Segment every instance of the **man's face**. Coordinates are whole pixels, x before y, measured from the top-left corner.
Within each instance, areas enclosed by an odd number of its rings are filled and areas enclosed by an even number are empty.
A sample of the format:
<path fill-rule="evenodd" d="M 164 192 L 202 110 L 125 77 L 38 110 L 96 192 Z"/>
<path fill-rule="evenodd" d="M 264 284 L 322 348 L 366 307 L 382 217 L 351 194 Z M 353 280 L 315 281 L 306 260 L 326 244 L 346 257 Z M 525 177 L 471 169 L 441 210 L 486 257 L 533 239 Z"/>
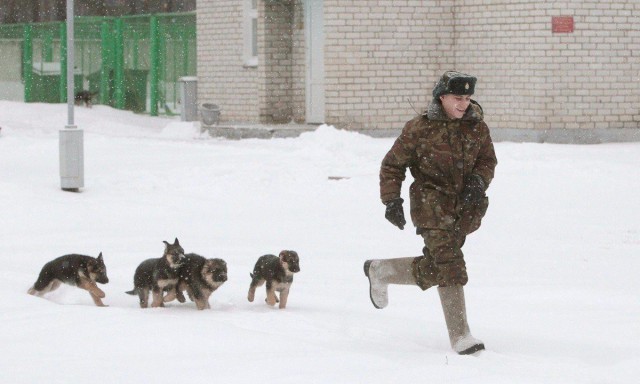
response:
<path fill-rule="evenodd" d="M 447 94 L 445 95 L 439 96 L 444 110 L 447 116 L 451 119 L 457 119 L 461 118 L 464 114 L 470 103 L 471 97 L 470 95 L 466 95 Z"/>

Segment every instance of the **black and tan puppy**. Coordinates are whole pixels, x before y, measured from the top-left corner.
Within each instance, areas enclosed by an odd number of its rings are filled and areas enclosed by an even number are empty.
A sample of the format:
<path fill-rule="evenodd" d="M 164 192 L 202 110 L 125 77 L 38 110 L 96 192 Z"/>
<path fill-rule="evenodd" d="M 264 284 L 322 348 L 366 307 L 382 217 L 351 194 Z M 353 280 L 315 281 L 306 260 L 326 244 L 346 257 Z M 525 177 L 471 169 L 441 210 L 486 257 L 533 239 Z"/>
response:
<path fill-rule="evenodd" d="M 272 255 L 265 255 L 260 257 L 256 263 L 253 271 L 250 275 L 252 278 L 248 294 L 248 301 L 253 303 L 256 288 L 260 286 L 266 282 L 266 301 L 268 305 L 273 306 L 279 301 L 279 309 L 285 309 L 294 274 L 300 271 L 298 254 L 294 251 L 288 250 L 282 250 L 278 256 Z M 279 298 L 276 295 L 276 291 L 280 293 Z"/>
<path fill-rule="evenodd" d="M 109 281 L 102 254 L 101 252 L 97 258 L 89 256 L 76 254 L 65 255 L 57 258 L 45 264 L 40 273 L 37 280 L 34 284 L 27 292 L 32 295 L 41 296 L 56 289 L 63 283 L 81 288 L 87 290 L 90 294 L 96 306 L 105 306 L 101 299 L 105 297 L 105 293 L 99 288 L 96 283 L 107 284 Z"/>
<path fill-rule="evenodd" d="M 137 268 L 134 275 L 134 289 L 125 293 L 132 295 L 138 294 L 140 301 L 140 308 L 148 308 L 149 291 L 153 291 L 153 296 L 152 307 L 163 307 L 163 293 L 165 292 L 174 295 L 179 275 L 179 269 L 185 258 L 183 249 L 176 238 L 173 244 L 163 241 L 165 245 L 165 251 L 161 258 L 148 259 L 142 262 Z"/>
<path fill-rule="evenodd" d="M 76 92 L 74 97 L 75 105 L 83 105 L 89 108 L 93 107 L 92 106 L 93 97 L 97 95 L 99 93 L 97 92 L 91 92 L 87 90 L 83 90 Z"/>
<path fill-rule="evenodd" d="M 180 302 L 185 302 L 182 292 L 187 291 L 189 298 L 195 302 L 198 310 L 210 309 L 209 299 L 210 295 L 222 285 L 227 279 L 227 265 L 224 260 L 217 258 L 208 259 L 195 253 L 190 253 L 185 255 L 185 260 L 179 271 L 179 281 L 174 296 L 171 292 L 166 295 L 163 301 L 167 302 L 172 300 L 177 297 Z"/>

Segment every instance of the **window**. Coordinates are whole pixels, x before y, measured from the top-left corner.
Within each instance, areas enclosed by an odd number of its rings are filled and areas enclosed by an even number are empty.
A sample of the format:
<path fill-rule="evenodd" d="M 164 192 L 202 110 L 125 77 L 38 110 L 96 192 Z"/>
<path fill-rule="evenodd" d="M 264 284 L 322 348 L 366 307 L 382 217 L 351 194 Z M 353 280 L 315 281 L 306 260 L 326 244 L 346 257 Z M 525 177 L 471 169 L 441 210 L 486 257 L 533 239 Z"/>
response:
<path fill-rule="evenodd" d="M 244 32 L 245 36 L 244 41 L 244 65 L 250 67 L 254 67 L 258 65 L 257 51 L 257 25 L 258 21 L 257 0 L 245 0 L 245 11 Z"/>

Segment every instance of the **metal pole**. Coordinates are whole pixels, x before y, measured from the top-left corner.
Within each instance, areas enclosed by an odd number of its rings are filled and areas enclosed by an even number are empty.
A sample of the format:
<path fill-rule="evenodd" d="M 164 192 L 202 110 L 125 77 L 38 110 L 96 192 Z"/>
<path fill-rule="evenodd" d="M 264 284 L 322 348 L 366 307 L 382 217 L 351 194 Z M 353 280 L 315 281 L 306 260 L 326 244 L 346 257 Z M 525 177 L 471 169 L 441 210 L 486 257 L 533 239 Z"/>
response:
<path fill-rule="evenodd" d="M 74 124 L 74 71 L 74 15 L 73 0 L 67 0 L 67 65 L 66 69 L 67 79 L 67 92 L 68 122 L 66 126 L 59 131 L 60 176 L 61 178 L 61 190 L 77 192 L 80 188 L 84 187 L 84 170 L 83 131 L 77 128 Z"/>
<path fill-rule="evenodd" d="M 158 99 L 159 73 L 160 47 L 159 20 L 157 16 L 152 16 L 150 20 L 150 38 L 151 42 L 150 53 L 151 68 L 150 79 L 150 116 L 158 116 Z"/>
<path fill-rule="evenodd" d="M 67 24 L 66 22 L 60 25 L 60 42 L 61 40 L 60 49 L 60 69 L 59 92 L 59 102 L 62 103 L 67 102 L 67 75 L 68 59 L 67 48 L 68 44 L 67 35 Z"/>
<path fill-rule="evenodd" d="M 75 97 L 74 86 L 74 60 L 75 56 L 74 41 L 74 0 L 67 0 L 67 95 L 68 117 L 68 126 L 70 127 L 74 126 L 74 101 Z"/>
<path fill-rule="evenodd" d="M 32 96 L 33 88 L 33 51 L 32 32 L 32 28 L 29 24 L 24 27 L 24 40 L 23 63 L 24 91 L 24 102 L 31 102 L 33 98 Z"/>
<path fill-rule="evenodd" d="M 115 108 L 120 109 L 124 109 L 125 105 L 125 94 L 124 63 L 124 23 L 122 17 L 115 20 L 115 46 L 114 50 L 115 58 L 115 67 L 114 71 L 115 81 L 115 88 L 114 92 L 115 100 Z"/>
<path fill-rule="evenodd" d="M 112 71 L 112 66 L 111 49 L 112 45 L 111 43 L 110 27 L 107 22 L 103 22 L 101 26 L 101 49 L 102 57 L 100 73 L 100 92 L 99 96 L 100 100 L 100 104 L 106 105 L 110 105 L 109 85 L 109 81 Z"/>

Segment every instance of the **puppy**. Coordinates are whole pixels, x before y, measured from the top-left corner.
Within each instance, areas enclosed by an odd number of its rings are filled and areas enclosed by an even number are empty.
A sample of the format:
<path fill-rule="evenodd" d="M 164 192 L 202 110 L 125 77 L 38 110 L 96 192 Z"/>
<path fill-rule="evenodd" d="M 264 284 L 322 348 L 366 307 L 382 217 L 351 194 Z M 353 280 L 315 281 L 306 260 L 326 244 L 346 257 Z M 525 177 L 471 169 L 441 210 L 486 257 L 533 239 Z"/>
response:
<path fill-rule="evenodd" d="M 91 92 L 87 90 L 82 90 L 75 93 L 74 100 L 76 105 L 83 105 L 89 108 L 91 108 L 92 104 L 92 98 L 98 94 L 98 92 Z"/>
<path fill-rule="evenodd" d="M 252 279 L 248 294 L 248 301 L 253 303 L 256 288 L 260 286 L 266 282 L 266 290 L 267 296 L 265 301 L 268 305 L 273 306 L 279 301 L 279 309 L 285 309 L 294 274 L 300 271 L 298 254 L 294 251 L 286 250 L 282 250 L 278 256 L 272 255 L 265 255 L 260 257 L 256 263 L 253 271 L 250 275 Z M 280 298 L 276 297 L 275 291 L 278 291 Z"/>
<path fill-rule="evenodd" d="M 134 289 L 125 293 L 132 295 L 138 294 L 141 308 L 148 308 L 149 291 L 153 291 L 153 296 L 152 307 L 163 307 L 163 292 L 168 292 L 174 296 L 178 278 L 179 268 L 185 260 L 184 251 L 176 237 L 173 244 L 163 241 L 165 245 L 165 250 L 162 258 L 148 259 L 142 262 L 137 268 L 134 275 Z"/>
<path fill-rule="evenodd" d="M 65 255 L 57 258 L 45 264 L 40 273 L 37 280 L 34 284 L 28 291 L 29 294 L 41 297 L 45 294 L 56 289 L 63 283 L 81 288 L 88 291 L 92 298 L 96 306 L 105 306 L 101 299 L 105 297 L 105 293 L 99 288 L 96 283 L 107 284 L 109 281 L 102 254 L 101 252 L 97 258 L 89 256 L 76 254 Z"/>
<path fill-rule="evenodd" d="M 195 302 L 198 310 L 210 309 L 209 299 L 210 295 L 222 285 L 227 279 L 227 265 L 224 260 L 217 258 L 207 259 L 195 253 L 190 253 L 185 256 L 185 260 L 179 271 L 179 281 L 174 296 L 171 292 L 165 296 L 164 301 L 167 302 L 172 300 L 177 297 L 180 302 L 186 301 L 182 293 L 186 290 L 190 299 Z"/>

